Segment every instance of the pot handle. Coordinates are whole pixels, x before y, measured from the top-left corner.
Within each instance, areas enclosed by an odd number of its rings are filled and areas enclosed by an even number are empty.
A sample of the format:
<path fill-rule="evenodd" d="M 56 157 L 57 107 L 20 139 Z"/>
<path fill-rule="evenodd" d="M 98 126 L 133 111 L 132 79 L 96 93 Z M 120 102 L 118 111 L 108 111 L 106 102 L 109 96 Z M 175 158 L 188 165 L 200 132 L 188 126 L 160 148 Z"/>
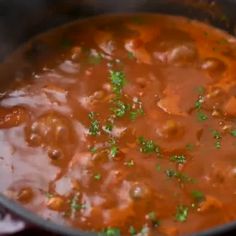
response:
<path fill-rule="evenodd" d="M 1 208 L 0 211 L 0 236 L 7 235 L 9 235 L 17 233 L 24 230 L 26 227 L 26 223 L 14 217 L 10 214 L 5 211 L 5 210 Z"/>

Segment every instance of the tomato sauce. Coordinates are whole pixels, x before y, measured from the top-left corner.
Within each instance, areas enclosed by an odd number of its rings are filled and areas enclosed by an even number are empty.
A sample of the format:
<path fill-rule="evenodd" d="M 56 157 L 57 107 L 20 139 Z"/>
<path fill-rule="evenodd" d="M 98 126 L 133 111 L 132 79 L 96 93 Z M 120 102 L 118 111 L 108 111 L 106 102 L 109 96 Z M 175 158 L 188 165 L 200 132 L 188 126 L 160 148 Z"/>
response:
<path fill-rule="evenodd" d="M 236 219 L 236 76 L 236 39 L 226 33 L 202 23 L 180 17 L 146 14 L 137 15 L 105 16 L 78 21 L 38 36 L 30 41 L 6 60 L 0 69 L 4 83 L 0 95 L 0 191 L 46 219 L 68 226 L 85 230 L 99 232 L 106 236 L 152 236 L 156 235 L 171 236 L 197 232 L 232 221 Z"/>

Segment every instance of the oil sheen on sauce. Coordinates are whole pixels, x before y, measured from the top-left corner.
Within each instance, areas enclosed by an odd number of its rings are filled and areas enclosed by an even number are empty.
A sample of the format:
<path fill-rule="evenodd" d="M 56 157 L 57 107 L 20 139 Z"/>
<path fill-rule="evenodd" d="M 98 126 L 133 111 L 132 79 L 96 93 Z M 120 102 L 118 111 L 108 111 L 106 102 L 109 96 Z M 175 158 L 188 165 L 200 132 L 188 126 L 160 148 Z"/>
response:
<path fill-rule="evenodd" d="M 184 18 L 160 15 L 141 14 L 137 15 L 108 16 L 79 21 L 48 32 L 33 39 L 7 59 L 0 69 L 2 87 L 0 97 L 0 191 L 46 219 L 54 221 L 59 224 L 90 231 L 101 232 L 105 236 L 173 236 L 197 232 L 232 221 L 236 219 L 236 87 L 236 40 L 227 34 L 204 24 Z"/>

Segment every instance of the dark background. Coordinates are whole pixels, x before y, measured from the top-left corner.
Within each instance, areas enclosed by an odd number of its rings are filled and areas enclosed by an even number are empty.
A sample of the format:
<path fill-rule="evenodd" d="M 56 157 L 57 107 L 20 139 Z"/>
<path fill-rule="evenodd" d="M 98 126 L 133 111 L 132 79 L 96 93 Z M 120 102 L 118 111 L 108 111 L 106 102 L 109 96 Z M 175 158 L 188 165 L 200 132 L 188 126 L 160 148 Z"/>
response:
<path fill-rule="evenodd" d="M 181 15 L 207 22 L 221 28 L 226 30 L 232 34 L 236 34 L 236 0 L 146 0 L 0 0 L 0 61 L 4 59 L 7 55 L 32 36 L 49 29 L 76 19 L 82 18 L 99 14 L 109 13 L 132 12 L 155 12 Z M 27 235 L 34 236 L 43 235 L 47 236 L 49 234 L 38 229 L 46 226 L 46 221 L 40 221 L 35 217 L 31 217 L 27 212 L 18 206 L 10 207 L 9 202 L 6 201 L 5 197 L 0 195 L 0 222 L 9 211 L 14 212 L 19 218 L 30 219 L 31 223 L 24 232 L 21 232 L 15 235 L 23 236 Z M 231 225 L 231 227 L 225 227 L 222 234 L 222 230 L 212 233 L 212 232 L 204 234 L 209 236 L 216 235 L 236 235 L 236 231 L 231 229 L 236 229 L 236 225 Z M 81 235 L 79 234 L 71 234 L 65 230 L 61 230 L 59 226 L 52 225 L 51 229 L 64 235 L 68 233 L 70 235 Z M 2 210 L 1 204 L 12 210 Z"/>

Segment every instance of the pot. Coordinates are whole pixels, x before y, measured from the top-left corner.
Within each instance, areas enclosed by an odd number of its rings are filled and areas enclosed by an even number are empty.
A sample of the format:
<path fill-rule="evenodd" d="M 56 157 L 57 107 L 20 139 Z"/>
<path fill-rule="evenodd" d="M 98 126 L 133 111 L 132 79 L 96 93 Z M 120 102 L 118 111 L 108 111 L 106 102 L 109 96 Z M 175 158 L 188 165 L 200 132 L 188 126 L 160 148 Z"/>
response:
<path fill-rule="evenodd" d="M 118 1 L 106 0 L 33 0 L 29 1 L 25 0 L 0 0 L 0 61 L 3 61 L 5 57 L 23 43 L 33 36 L 42 32 L 77 19 L 97 15 L 111 13 L 134 12 L 153 12 L 185 16 L 202 21 L 223 29 L 236 36 L 236 0 L 226 0 L 222 1 L 218 0 L 145 0 L 120 0 Z M 18 233 L 22 235 L 23 230 L 37 228 L 37 230 L 44 230 L 45 232 L 40 231 L 39 235 L 45 234 L 46 231 L 56 235 L 85 236 L 92 236 L 96 234 L 88 232 L 84 232 L 56 224 L 43 219 L 2 195 L 0 195 L 0 235 L 7 234 Z M 228 224 L 216 227 L 194 235 L 197 236 L 236 235 L 236 221 Z M 33 234 L 30 230 L 29 236 Z"/>

